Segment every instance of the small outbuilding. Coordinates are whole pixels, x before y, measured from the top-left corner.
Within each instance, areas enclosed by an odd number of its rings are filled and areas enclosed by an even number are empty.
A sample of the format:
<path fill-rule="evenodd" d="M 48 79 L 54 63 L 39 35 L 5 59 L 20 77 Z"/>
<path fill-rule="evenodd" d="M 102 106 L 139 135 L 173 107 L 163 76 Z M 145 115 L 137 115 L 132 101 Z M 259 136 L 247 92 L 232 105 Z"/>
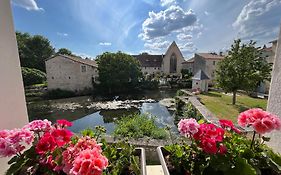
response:
<path fill-rule="evenodd" d="M 198 90 L 202 92 L 208 92 L 208 82 L 210 78 L 207 76 L 205 72 L 200 69 L 192 78 L 192 90 L 194 91 L 198 91 Z"/>

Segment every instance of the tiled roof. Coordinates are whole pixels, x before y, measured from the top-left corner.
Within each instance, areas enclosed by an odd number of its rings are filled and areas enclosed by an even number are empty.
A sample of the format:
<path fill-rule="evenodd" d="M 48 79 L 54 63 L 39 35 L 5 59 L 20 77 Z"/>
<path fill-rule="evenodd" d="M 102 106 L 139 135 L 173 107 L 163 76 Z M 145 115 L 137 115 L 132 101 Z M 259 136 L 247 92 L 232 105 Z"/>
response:
<path fill-rule="evenodd" d="M 263 51 L 272 51 L 272 47 L 269 47 L 265 48 L 260 49 Z"/>
<path fill-rule="evenodd" d="M 84 64 L 95 67 L 98 67 L 97 63 L 96 62 L 96 61 L 89 59 L 84 59 L 78 56 L 74 56 L 66 55 L 65 55 L 60 54 L 56 55 L 48 59 L 48 60 L 53 58 L 57 56 L 60 56 L 71 60 L 79 63 Z"/>
<path fill-rule="evenodd" d="M 224 57 L 213 53 L 195 53 L 198 55 L 206 59 L 219 60 L 224 59 Z"/>
<path fill-rule="evenodd" d="M 181 63 L 184 64 L 194 63 L 194 62 L 194 57 L 190 59 L 183 62 Z"/>
<path fill-rule="evenodd" d="M 145 54 L 141 54 L 139 55 L 133 55 L 133 57 L 135 57 L 140 63 L 142 68 L 143 67 L 161 67 L 164 55 L 153 55 Z"/>
<path fill-rule="evenodd" d="M 192 79 L 197 80 L 208 80 L 209 78 L 205 73 L 205 72 L 200 69 L 192 78 Z"/>

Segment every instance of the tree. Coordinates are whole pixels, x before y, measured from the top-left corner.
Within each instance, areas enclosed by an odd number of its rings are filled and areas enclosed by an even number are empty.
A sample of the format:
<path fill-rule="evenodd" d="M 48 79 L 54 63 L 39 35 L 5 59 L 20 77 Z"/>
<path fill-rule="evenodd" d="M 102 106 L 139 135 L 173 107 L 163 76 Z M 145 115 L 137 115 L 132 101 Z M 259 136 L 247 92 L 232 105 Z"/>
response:
<path fill-rule="evenodd" d="M 22 67 L 22 71 L 24 86 L 27 86 L 35 84 L 42 83 L 45 81 L 46 81 L 46 74 L 43 72 L 37 69 L 31 68 Z"/>
<path fill-rule="evenodd" d="M 68 55 L 72 55 L 72 52 L 66 48 L 60 48 L 57 53 L 57 54 Z"/>
<path fill-rule="evenodd" d="M 124 92 L 135 89 L 138 85 L 140 79 L 142 75 L 139 62 L 131 56 L 121 52 L 114 53 L 106 52 L 101 55 L 97 59 L 99 75 L 100 87 L 107 93 L 112 94 L 116 94 Z"/>
<path fill-rule="evenodd" d="M 32 36 L 27 33 L 16 32 L 19 53 L 21 65 L 23 67 L 33 68 L 38 69 L 44 72 L 45 72 L 45 59 L 46 59 L 52 56 L 55 52 L 54 53 L 54 48 L 51 46 L 50 41 L 46 38 L 40 35 L 36 35 Z"/>
<path fill-rule="evenodd" d="M 246 44 L 242 44 L 240 39 L 234 41 L 234 44 L 232 44 L 231 49 L 225 59 L 218 63 L 218 69 L 216 72 L 217 76 L 216 77 L 219 88 L 220 87 L 227 92 L 233 92 L 232 104 L 234 105 L 236 102 L 236 94 L 238 90 L 244 90 L 248 92 L 253 90 L 257 87 L 259 83 L 265 80 L 270 80 L 271 64 L 267 63 L 264 59 L 260 57 L 260 49 L 255 47 L 255 42 L 251 41 Z"/>

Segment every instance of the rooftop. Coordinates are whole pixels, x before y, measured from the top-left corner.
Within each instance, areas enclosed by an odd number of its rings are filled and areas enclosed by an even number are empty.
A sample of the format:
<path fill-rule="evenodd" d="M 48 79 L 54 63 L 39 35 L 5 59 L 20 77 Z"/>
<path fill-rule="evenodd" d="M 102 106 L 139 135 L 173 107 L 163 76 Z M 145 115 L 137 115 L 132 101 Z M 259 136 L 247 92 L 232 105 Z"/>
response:
<path fill-rule="evenodd" d="M 205 72 L 200 69 L 192 78 L 192 79 L 197 80 L 208 80 L 209 78 L 205 73 Z"/>
<path fill-rule="evenodd" d="M 195 53 L 198 55 L 206 59 L 219 60 L 224 59 L 224 56 L 219 55 L 214 53 Z"/>
<path fill-rule="evenodd" d="M 163 59 L 164 55 L 153 55 L 145 54 L 142 54 L 138 55 L 134 55 L 132 56 L 139 60 L 140 63 L 142 67 L 161 67 L 161 66 Z"/>
<path fill-rule="evenodd" d="M 71 60 L 76 62 L 84 64 L 95 67 L 98 67 L 97 63 L 96 62 L 96 61 L 89 59 L 88 58 L 84 59 L 82 57 L 71 55 L 73 56 L 67 55 L 57 54 L 59 55 L 55 55 L 48 59 L 47 60 L 54 58 L 58 56 L 60 56 Z"/>

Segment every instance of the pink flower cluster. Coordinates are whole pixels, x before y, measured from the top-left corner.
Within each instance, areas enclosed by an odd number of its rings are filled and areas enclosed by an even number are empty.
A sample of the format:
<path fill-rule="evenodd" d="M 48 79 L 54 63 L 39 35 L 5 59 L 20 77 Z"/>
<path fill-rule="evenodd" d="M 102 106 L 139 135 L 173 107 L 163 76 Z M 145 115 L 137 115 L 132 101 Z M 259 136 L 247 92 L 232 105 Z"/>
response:
<path fill-rule="evenodd" d="M 0 157 L 9 157 L 21 152 L 22 151 L 25 149 L 26 144 L 28 145 L 32 143 L 34 139 L 34 135 L 32 131 L 27 130 L 23 129 L 16 129 L 12 130 L 4 130 L 0 131 Z"/>
<path fill-rule="evenodd" d="M 75 145 L 71 145 L 64 151 L 62 155 L 63 157 L 63 162 L 64 166 L 63 170 L 66 174 L 75 175 L 101 175 L 103 170 L 108 166 L 108 161 L 106 157 L 101 154 L 102 150 L 100 146 L 95 140 L 88 137 L 81 137 Z"/>
<path fill-rule="evenodd" d="M 51 124 L 52 124 L 51 122 L 45 119 L 46 120 L 35 120 L 29 123 L 23 127 L 25 129 L 36 132 L 44 132 L 50 130 L 52 128 Z"/>
<path fill-rule="evenodd" d="M 178 129 L 181 135 L 185 136 L 186 137 L 190 136 L 198 132 L 198 130 L 200 127 L 200 126 L 195 119 L 191 118 L 189 119 L 181 119 L 179 123 L 178 124 Z"/>
<path fill-rule="evenodd" d="M 260 134 L 264 134 L 268 132 L 270 132 L 274 130 L 280 130 L 281 126 L 281 123 L 280 118 L 270 113 L 258 108 L 253 108 L 255 109 L 250 109 L 241 113 L 240 114 L 238 117 L 238 124 L 243 127 L 245 127 L 252 126 L 256 132 Z"/>

